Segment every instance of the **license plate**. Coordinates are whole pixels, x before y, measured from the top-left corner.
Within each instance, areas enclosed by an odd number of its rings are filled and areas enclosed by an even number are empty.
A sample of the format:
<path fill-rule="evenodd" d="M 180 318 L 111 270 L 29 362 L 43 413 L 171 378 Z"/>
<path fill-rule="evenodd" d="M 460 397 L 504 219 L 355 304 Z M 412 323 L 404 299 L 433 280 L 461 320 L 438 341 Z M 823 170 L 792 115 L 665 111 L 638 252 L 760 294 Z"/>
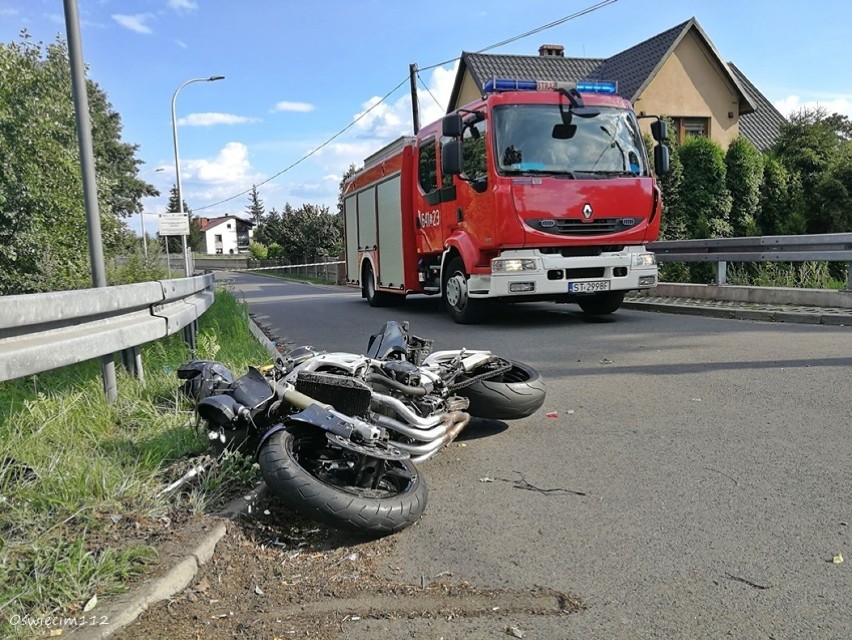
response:
<path fill-rule="evenodd" d="M 590 282 L 568 282 L 568 293 L 590 293 L 610 290 L 610 281 L 592 281 Z"/>

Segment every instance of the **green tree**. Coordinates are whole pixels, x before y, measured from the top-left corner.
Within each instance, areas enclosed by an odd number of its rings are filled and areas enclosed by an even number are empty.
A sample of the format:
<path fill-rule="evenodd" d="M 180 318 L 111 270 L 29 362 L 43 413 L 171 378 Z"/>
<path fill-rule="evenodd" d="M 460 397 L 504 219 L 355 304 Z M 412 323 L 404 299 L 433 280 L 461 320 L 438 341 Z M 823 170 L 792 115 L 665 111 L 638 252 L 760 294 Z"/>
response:
<path fill-rule="evenodd" d="M 344 199 L 345 187 L 347 180 L 353 176 L 358 170 L 355 164 L 350 163 L 349 167 L 344 172 L 339 185 L 339 194 L 337 206 L 337 213 L 342 219 L 344 214 Z"/>
<path fill-rule="evenodd" d="M 732 233 L 730 220 L 731 198 L 726 185 L 726 168 L 724 158 L 724 153 L 719 145 L 708 138 L 700 137 L 690 137 L 680 148 L 680 156 L 683 166 L 683 180 L 680 190 L 680 205 L 687 214 L 686 227 L 690 238 L 730 237 Z"/>
<path fill-rule="evenodd" d="M 818 204 L 817 187 L 826 172 L 841 152 L 842 145 L 852 134 L 852 124 L 848 117 L 838 114 L 829 114 L 825 108 L 803 108 L 790 116 L 787 123 L 781 126 L 779 138 L 773 150 L 786 167 L 800 176 L 804 201 L 812 205 L 804 209 L 806 217 L 808 233 L 826 233 L 832 225 L 830 215 L 825 213 Z"/>
<path fill-rule="evenodd" d="M 792 173 L 773 154 L 765 154 L 763 160 L 763 178 L 760 188 L 759 203 L 756 219 L 759 235 L 795 235 L 805 233 L 807 224 L 801 212 L 801 186 L 797 174 Z"/>
<path fill-rule="evenodd" d="M 331 213 L 327 207 L 308 204 L 303 205 L 297 209 L 286 203 L 280 214 L 273 210 L 262 223 L 255 234 L 256 240 L 270 246 L 274 243 L 280 245 L 284 255 L 292 261 L 298 261 L 317 257 L 338 255 L 342 249 L 342 234 L 338 223 L 339 216 Z"/>
<path fill-rule="evenodd" d="M 260 224 L 265 214 L 264 204 L 258 193 L 255 185 L 252 185 L 252 188 L 249 194 L 249 203 L 246 209 L 246 213 L 256 226 Z"/>
<path fill-rule="evenodd" d="M 734 236 L 749 236 L 760 235 L 756 219 L 760 202 L 760 188 L 763 181 L 763 158 L 754 146 L 746 138 L 739 136 L 731 142 L 725 155 L 726 175 L 726 184 L 732 200 L 730 220 Z"/>
<path fill-rule="evenodd" d="M 663 209 L 660 234 L 662 239 L 669 240 L 688 239 L 688 231 L 687 216 L 681 204 L 681 191 L 683 180 L 683 166 L 680 156 L 679 146 L 676 140 L 672 139 L 666 143 L 670 151 L 670 169 L 668 173 L 656 178 L 661 192 Z M 649 135 L 646 144 L 649 150 L 649 156 L 653 159 L 653 148 L 656 144 Z M 667 123 L 669 132 L 675 131 L 672 122 L 664 116 L 663 120 Z"/>
<path fill-rule="evenodd" d="M 20 42 L 0 45 L 0 295 L 27 293 L 91 286 L 90 269 L 78 145 L 67 48 L 60 39 L 49 45 L 32 42 L 26 33 L 22 33 Z M 90 80 L 88 88 L 95 160 L 98 168 L 97 183 L 103 241 L 106 257 L 126 246 L 129 234 L 122 217 L 141 209 L 141 196 L 157 193 L 153 188 L 137 178 L 136 146 L 122 144 L 120 117 L 113 111 L 102 90 Z"/>
<path fill-rule="evenodd" d="M 844 142 L 825 170 L 815 188 L 816 204 L 823 216 L 824 230 L 829 233 L 840 233 L 852 231 L 852 142 Z"/>

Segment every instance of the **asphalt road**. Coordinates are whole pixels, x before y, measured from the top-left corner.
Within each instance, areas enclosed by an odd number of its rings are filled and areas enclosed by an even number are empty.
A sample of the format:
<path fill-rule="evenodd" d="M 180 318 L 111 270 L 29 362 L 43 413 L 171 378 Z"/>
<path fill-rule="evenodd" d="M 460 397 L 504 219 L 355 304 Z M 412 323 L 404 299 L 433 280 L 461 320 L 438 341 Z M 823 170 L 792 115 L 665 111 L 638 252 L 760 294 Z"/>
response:
<path fill-rule="evenodd" d="M 575 305 L 517 305 L 478 326 L 455 325 L 430 298 L 412 298 L 398 308 L 371 309 L 355 290 L 288 283 L 255 276 L 226 274 L 258 320 L 295 345 L 310 344 L 328 350 L 364 351 L 368 337 L 388 319 L 408 320 L 414 334 L 435 339 L 435 348 L 486 348 L 537 367 L 546 379 L 549 399 L 539 414 L 514 423 L 473 422 L 464 438 L 421 467 L 430 488 L 430 505 L 419 523 L 401 534 L 392 563 L 398 577 L 415 582 L 443 574 L 484 588 L 517 590 L 547 587 L 577 595 L 588 609 L 570 616 L 518 615 L 511 622 L 527 638 L 852 638 L 852 335 L 847 327 L 777 324 L 621 310 L 606 320 L 586 321 Z M 505 618 L 488 619 L 368 621 L 349 637 L 508 638 Z"/>

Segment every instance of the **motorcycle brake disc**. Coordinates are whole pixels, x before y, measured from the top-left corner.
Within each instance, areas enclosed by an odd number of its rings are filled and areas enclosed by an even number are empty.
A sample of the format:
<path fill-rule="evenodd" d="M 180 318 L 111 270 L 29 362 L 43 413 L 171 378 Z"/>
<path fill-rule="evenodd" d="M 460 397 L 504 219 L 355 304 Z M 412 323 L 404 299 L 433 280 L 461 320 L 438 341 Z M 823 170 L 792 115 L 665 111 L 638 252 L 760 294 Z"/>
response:
<path fill-rule="evenodd" d="M 338 446 L 370 457 L 388 460 L 398 460 L 407 459 L 411 456 L 401 450 L 386 443 L 378 441 L 369 445 L 359 444 L 349 439 L 330 432 L 326 432 L 327 439 L 332 443 Z"/>

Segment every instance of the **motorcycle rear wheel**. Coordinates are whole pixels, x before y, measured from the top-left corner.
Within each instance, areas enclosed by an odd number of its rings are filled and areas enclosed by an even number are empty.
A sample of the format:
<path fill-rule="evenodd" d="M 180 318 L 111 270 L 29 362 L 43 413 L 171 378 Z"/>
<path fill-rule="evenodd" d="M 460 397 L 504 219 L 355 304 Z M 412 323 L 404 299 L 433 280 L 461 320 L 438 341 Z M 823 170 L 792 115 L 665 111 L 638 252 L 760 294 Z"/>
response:
<path fill-rule="evenodd" d="M 476 417 L 499 420 L 514 420 L 530 416 L 542 406 L 546 397 L 545 385 L 539 373 L 530 366 L 520 362 L 504 360 L 511 364 L 511 369 L 496 377 L 478 382 L 455 392 L 468 398 L 470 402 L 467 412 Z M 469 377 L 474 377 L 483 372 L 475 369 L 468 374 Z"/>
<path fill-rule="evenodd" d="M 425 482 L 410 460 L 380 460 L 373 458 L 364 459 L 359 453 L 333 446 L 326 438 L 325 432 L 317 428 L 295 425 L 274 433 L 263 445 L 259 454 L 260 470 L 269 490 L 296 511 L 337 528 L 373 536 L 383 536 L 402 530 L 417 521 L 425 509 L 428 495 Z M 371 472 L 370 464 L 375 476 L 374 488 L 359 486 L 356 482 L 356 469 Z"/>

